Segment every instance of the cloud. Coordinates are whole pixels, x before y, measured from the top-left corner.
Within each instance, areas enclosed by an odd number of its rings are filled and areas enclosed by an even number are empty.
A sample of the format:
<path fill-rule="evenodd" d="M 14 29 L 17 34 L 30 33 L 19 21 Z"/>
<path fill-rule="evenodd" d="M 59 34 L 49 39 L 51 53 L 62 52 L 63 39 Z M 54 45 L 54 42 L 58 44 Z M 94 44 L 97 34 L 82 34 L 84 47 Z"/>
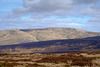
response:
<path fill-rule="evenodd" d="M 3 25 L 0 24 L 0 27 L 4 26 L 3 29 L 7 24 L 8 26 L 6 27 L 11 28 L 25 28 L 42 27 L 56 27 L 54 26 L 63 27 L 71 27 L 78 28 L 82 29 L 87 30 L 86 28 L 88 28 L 88 30 L 92 30 L 92 26 L 93 27 L 99 28 L 99 26 L 98 24 L 100 23 L 99 18 L 100 20 L 100 4 L 98 4 L 100 1 L 100 0 L 24 0 L 24 5 L 17 8 L 13 9 L 11 13 L 8 13 L 4 14 L 0 17 L 1 19 L 1 21 Z M 83 20 L 80 20 L 80 18 L 79 19 L 79 21 L 75 17 L 75 20 L 73 20 L 72 16 L 76 17 L 81 17 L 87 16 L 91 17 L 89 21 L 85 22 L 83 22 Z M 23 16 L 26 16 L 30 15 L 31 13 L 31 16 L 27 18 L 27 17 L 24 20 L 20 18 L 23 18 Z M 65 19 L 67 20 L 63 19 L 68 17 L 65 16 L 70 16 L 70 22 L 69 19 Z M 57 17 L 52 19 L 52 16 L 57 16 Z M 97 31 L 99 30 L 98 28 Z M 82 18 L 83 19 L 85 18 Z"/>
<path fill-rule="evenodd" d="M 15 13 L 20 14 L 24 15 L 22 14 L 27 14 L 40 15 L 40 14 L 43 15 L 63 15 L 68 14 L 74 10 L 75 8 L 72 0 L 24 0 L 24 6 L 22 7 L 17 8 L 12 11 Z"/>
<path fill-rule="evenodd" d="M 100 2 L 100 0 L 74 0 L 78 3 L 82 3 L 87 4 Z"/>
<path fill-rule="evenodd" d="M 100 27 L 100 4 L 91 4 L 93 5 L 83 6 L 81 7 L 84 9 L 81 9 L 80 14 L 82 15 L 86 15 L 91 17 L 92 18 L 88 21 L 87 26 L 89 27 L 86 27 L 95 31 L 99 31 Z"/>
<path fill-rule="evenodd" d="M 0 19 L 0 30 L 9 29 L 21 29 L 34 28 L 41 28 L 52 27 L 56 27 L 54 26 L 59 27 L 65 27 L 71 23 L 71 20 L 65 21 L 67 20 L 57 19 L 31 19 L 31 18 L 26 20 L 22 20 L 19 18 L 20 19 L 16 18 L 18 19 Z M 2 23 L 2 21 L 3 21 L 3 22 Z"/>
<path fill-rule="evenodd" d="M 14 13 L 21 16 L 22 15 L 28 14 L 32 14 L 34 19 L 34 17 L 37 18 L 34 16 L 38 16 L 38 19 L 42 14 L 43 18 L 51 15 L 63 16 L 70 15 L 74 15 L 74 13 L 79 11 L 79 7 L 81 11 L 80 13 L 82 14 L 89 15 L 91 12 L 91 14 L 96 13 L 97 10 L 95 9 L 98 9 L 99 6 L 97 5 L 96 7 L 95 4 L 90 5 L 92 4 L 90 3 L 96 3 L 100 2 L 100 0 L 24 0 L 24 5 L 21 7 L 14 9 L 13 12 Z M 82 6 L 79 4 L 87 4 L 89 5 L 84 5 Z"/>
<path fill-rule="evenodd" d="M 87 15 L 95 17 L 100 17 L 100 5 L 91 5 L 87 6 L 82 6 L 83 9 L 81 9 L 80 13 L 84 15 Z"/>
<path fill-rule="evenodd" d="M 95 9 L 98 9 L 98 6 L 96 6 L 93 4 L 94 5 L 89 5 L 91 3 L 95 3 L 100 1 L 100 0 L 22 0 L 24 1 L 24 5 L 20 7 L 13 9 L 13 16 L 18 17 L 20 17 L 28 14 L 32 14 L 32 18 L 44 18 L 52 15 L 63 16 L 70 15 L 74 15 L 76 11 L 77 12 L 80 12 L 80 16 L 81 14 L 84 15 L 82 14 L 89 15 L 90 15 L 91 12 L 91 14 L 96 13 L 97 10 Z M 82 6 L 78 3 L 82 3 L 80 4 L 84 3 L 88 3 L 89 4 L 88 5 L 84 5 Z"/>

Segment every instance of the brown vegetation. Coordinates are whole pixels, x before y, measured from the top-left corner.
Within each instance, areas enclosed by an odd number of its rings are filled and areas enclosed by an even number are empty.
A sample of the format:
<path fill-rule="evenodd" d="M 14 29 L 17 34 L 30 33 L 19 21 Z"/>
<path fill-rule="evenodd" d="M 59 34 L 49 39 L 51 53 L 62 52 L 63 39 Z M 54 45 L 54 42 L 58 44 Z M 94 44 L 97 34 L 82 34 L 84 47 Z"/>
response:
<path fill-rule="evenodd" d="M 93 58 L 94 59 L 96 58 L 84 57 L 82 55 L 78 56 L 71 54 L 69 55 L 62 55 L 58 57 L 47 57 L 40 59 L 42 60 L 40 60 L 36 62 L 45 63 L 67 63 L 67 64 L 72 61 L 71 65 L 83 66 L 87 65 L 90 66 L 94 65 L 92 63 Z"/>
<path fill-rule="evenodd" d="M 45 54 L 31 54 L 33 53 L 27 54 L 0 54 L 0 67 L 50 67 L 51 64 L 51 67 L 56 67 L 57 64 L 58 66 L 58 67 L 65 67 L 78 66 L 83 67 L 81 66 L 85 67 L 84 66 L 94 67 L 98 66 L 96 67 L 100 67 L 100 51 L 89 52 L 84 51 L 80 52 L 76 52 L 64 53 L 50 54 L 51 53 Z M 81 54 L 87 54 L 88 56 L 88 57 L 84 55 Z M 63 65 L 61 66 L 58 65 Z M 91 56 L 92 55 L 94 56 Z M 96 56 L 97 55 L 99 56 Z"/>

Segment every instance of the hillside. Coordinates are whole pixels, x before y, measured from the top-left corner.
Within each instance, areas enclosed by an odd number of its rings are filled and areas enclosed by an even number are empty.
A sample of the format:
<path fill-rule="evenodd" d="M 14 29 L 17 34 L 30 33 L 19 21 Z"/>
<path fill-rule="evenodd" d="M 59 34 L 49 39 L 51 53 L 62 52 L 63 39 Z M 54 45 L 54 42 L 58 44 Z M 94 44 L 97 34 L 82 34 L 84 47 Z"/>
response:
<path fill-rule="evenodd" d="M 58 53 L 62 52 L 60 53 L 66 52 L 81 51 L 86 50 L 84 51 L 89 50 L 100 50 L 100 39 L 93 39 L 84 38 L 80 39 L 71 39 L 57 40 L 45 41 L 35 42 L 25 43 L 21 44 L 11 45 L 0 46 L 0 49 L 1 53 L 55 53 L 60 52 Z"/>
<path fill-rule="evenodd" d="M 70 28 L 45 28 L 41 29 L 18 29 L 6 30 L 0 31 L 0 45 L 6 45 L 15 44 L 26 43 L 30 42 L 43 41 L 51 40 L 64 39 L 71 39 L 80 38 L 91 37 L 96 36 L 100 36 L 100 33 L 92 32 L 90 32 L 78 29 Z"/>
<path fill-rule="evenodd" d="M 29 42 L 36 41 L 35 37 L 25 32 L 19 31 L 21 30 L 14 29 L 12 30 L 8 30 L 0 31 L 0 45 L 3 45 L 16 44 Z"/>

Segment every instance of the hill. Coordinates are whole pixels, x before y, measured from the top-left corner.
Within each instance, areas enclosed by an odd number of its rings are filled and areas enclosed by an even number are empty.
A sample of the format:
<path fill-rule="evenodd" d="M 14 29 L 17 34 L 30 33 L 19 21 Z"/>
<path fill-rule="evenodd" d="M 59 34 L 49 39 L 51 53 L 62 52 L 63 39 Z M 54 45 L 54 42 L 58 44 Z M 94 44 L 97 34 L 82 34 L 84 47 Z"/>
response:
<path fill-rule="evenodd" d="M 6 30 L 0 31 L 0 45 L 4 45 L 17 44 L 24 43 L 33 42 L 42 41 L 53 40 L 64 39 L 68 39 L 83 38 L 96 36 L 100 36 L 100 33 L 94 32 L 90 32 L 78 29 L 70 28 L 44 28 L 42 29 L 18 29 Z"/>
<path fill-rule="evenodd" d="M 80 51 L 95 50 L 100 50 L 100 39 L 94 39 L 83 38 L 79 39 L 71 39 L 57 40 L 44 41 L 36 42 L 25 43 L 13 45 L 10 45 L 0 46 L 0 49 L 1 53 L 55 53 L 60 52 L 58 53 L 62 52 L 60 53 L 67 52 Z"/>

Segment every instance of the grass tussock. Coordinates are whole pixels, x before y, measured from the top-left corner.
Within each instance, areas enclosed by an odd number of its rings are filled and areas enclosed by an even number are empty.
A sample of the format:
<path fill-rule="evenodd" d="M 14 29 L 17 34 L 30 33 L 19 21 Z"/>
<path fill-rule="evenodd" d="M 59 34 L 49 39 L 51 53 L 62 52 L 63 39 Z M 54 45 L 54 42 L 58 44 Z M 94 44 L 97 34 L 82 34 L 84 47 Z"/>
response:
<path fill-rule="evenodd" d="M 93 65 L 92 60 L 96 58 L 84 57 L 82 55 L 78 56 L 70 54 L 68 55 L 62 55 L 58 57 L 47 57 L 40 59 L 42 60 L 40 60 L 36 62 L 43 63 L 65 63 L 75 66 L 75 65 L 78 66 L 87 66 L 85 65 L 92 66 Z"/>
<path fill-rule="evenodd" d="M 45 65 L 33 64 L 29 64 L 25 67 L 47 67 Z"/>
<path fill-rule="evenodd" d="M 45 65 L 33 64 L 29 64 L 25 65 L 17 63 L 13 63 L 3 62 L 5 63 L 0 63 L 0 67 L 12 67 L 19 66 L 32 67 L 47 67 Z"/>
<path fill-rule="evenodd" d="M 22 65 L 23 64 L 15 63 L 10 63 L 6 62 L 2 63 L 0 61 L 0 67 L 13 67 L 18 65 Z"/>
<path fill-rule="evenodd" d="M 0 59 L 0 61 L 12 62 L 24 61 L 26 62 L 27 61 L 33 61 L 30 59 L 21 59 L 17 60 L 13 59 Z"/>

